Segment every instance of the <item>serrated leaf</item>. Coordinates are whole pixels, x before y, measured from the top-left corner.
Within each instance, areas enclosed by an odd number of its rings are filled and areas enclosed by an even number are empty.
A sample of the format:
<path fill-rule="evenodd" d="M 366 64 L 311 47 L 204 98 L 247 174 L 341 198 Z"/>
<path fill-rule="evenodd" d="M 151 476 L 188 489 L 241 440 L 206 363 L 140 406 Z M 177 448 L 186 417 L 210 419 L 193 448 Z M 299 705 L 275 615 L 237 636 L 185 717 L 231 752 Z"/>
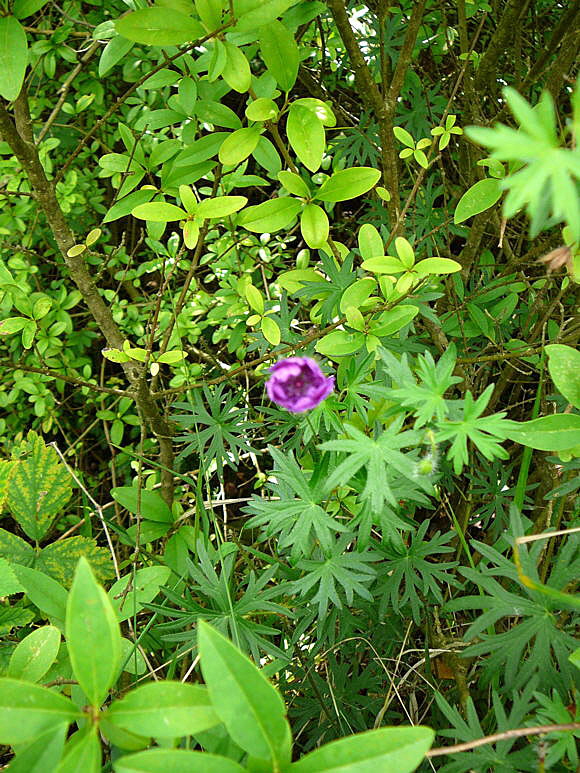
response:
<path fill-rule="evenodd" d="M 99 582 L 104 582 L 114 576 L 114 569 L 109 550 L 103 547 L 99 547 L 94 539 L 82 536 L 76 536 L 54 542 L 42 549 L 37 558 L 35 568 L 40 569 L 66 588 L 70 588 L 79 558 L 83 556 L 87 559 Z"/>
<path fill-rule="evenodd" d="M 11 483 L 8 498 L 8 505 L 14 517 L 28 537 L 36 541 L 41 540 L 47 532 L 56 516 L 68 501 L 72 492 L 72 480 L 67 470 L 60 461 L 54 448 L 47 447 L 40 436 L 31 431 L 28 436 L 26 446 L 27 456 L 19 461 L 11 476 Z"/>

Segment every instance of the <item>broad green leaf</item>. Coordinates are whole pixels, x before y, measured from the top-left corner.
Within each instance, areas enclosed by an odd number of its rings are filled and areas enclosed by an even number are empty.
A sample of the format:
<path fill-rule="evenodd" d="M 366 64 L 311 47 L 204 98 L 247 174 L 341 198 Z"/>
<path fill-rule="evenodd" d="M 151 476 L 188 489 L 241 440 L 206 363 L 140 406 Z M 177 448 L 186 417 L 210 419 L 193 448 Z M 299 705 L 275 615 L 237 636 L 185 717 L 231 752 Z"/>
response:
<path fill-rule="evenodd" d="M 111 490 L 111 494 L 116 501 L 130 512 L 136 515 L 140 513 L 141 517 L 145 519 L 158 522 L 169 523 L 173 522 L 173 514 L 168 506 L 156 491 L 150 491 L 146 489 L 142 489 L 139 496 L 139 490 L 135 487 L 117 487 Z"/>
<path fill-rule="evenodd" d="M 408 240 L 403 237 L 397 237 L 395 240 L 395 246 L 397 254 L 402 263 L 407 270 L 414 266 L 415 260 L 414 250 Z"/>
<path fill-rule="evenodd" d="M 295 292 L 309 282 L 319 282 L 324 281 L 324 276 L 314 269 L 310 268 L 304 269 L 297 269 L 284 272 L 278 276 L 276 282 L 284 289 L 291 293 Z"/>
<path fill-rule="evenodd" d="M 554 414 L 523 422 L 506 422 L 501 431 L 503 436 L 521 444 L 538 450 L 551 451 L 563 451 L 580 445 L 580 414 Z"/>
<path fill-rule="evenodd" d="M 172 365 L 181 362 L 188 357 L 188 353 L 182 350 L 172 350 L 162 354 L 157 358 L 157 362 L 164 364 Z"/>
<path fill-rule="evenodd" d="M 242 768 L 239 764 L 228 758 L 197 751 L 190 751 L 179 749 L 152 749 L 120 758 L 114 764 L 115 773 L 241 773 L 247 768 Z"/>
<path fill-rule="evenodd" d="M 15 519 L 29 538 L 38 541 L 44 537 L 56 516 L 68 501 L 72 492 L 72 479 L 65 467 L 60 461 L 54 448 L 47 447 L 40 436 L 31 431 L 28 435 L 25 447 L 27 452 L 25 457 L 19 461 L 11 476 L 8 498 L 8 505 Z"/>
<path fill-rule="evenodd" d="M 36 737 L 32 742 L 18 748 L 16 756 L 10 763 L 7 769 L 10 773 L 44 773 L 55 770 L 62 756 L 68 723 L 61 723 Z"/>
<path fill-rule="evenodd" d="M 258 205 L 245 208 L 238 217 L 237 223 L 250 231 L 258 233 L 272 233 L 287 227 L 293 222 L 301 207 L 301 203 L 291 198 L 276 198 L 262 203 Z"/>
<path fill-rule="evenodd" d="M 200 224 L 195 220 L 189 220 L 184 223 L 183 230 L 183 235 L 185 246 L 189 249 L 194 249 L 197 244 L 200 232 Z"/>
<path fill-rule="evenodd" d="M 159 593 L 161 586 L 166 584 L 171 573 L 170 569 L 165 566 L 152 566 L 138 569 L 134 574 L 131 572 L 120 579 L 109 589 L 108 595 L 117 615 L 119 622 L 129 619 L 140 611 L 145 603 L 150 603 Z"/>
<path fill-rule="evenodd" d="M 27 319 L 23 317 L 8 317 L 1 321 L 0 322 L 0 336 L 9 335 L 19 332 L 24 328 L 27 322 Z"/>
<path fill-rule="evenodd" d="M 240 93 L 246 93 L 250 87 L 252 75 L 248 61 L 245 55 L 238 47 L 224 40 L 223 44 L 225 48 L 226 56 L 225 65 L 221 73 L 222 77 L 231 88 Z"/>
<path fill-rule="evenodd" d="M 0 557 L 0 597 L 5 597 L 24 592 L 24 588 L 18 580 L 10 563 L 6 558 Z"/>
<path fill-rule="evenodd" d="M 138 205 L 133 209 L 131 213 L 134 217 L 155 222 L 166 222 L 187 219 L 188 213 L 181 208 L 169 203 L 161 202 L 151 202 Z"/>
<path fill-rule="evenodd" d="M 208 31 L 212 31 L 216 30 L 221 26 L 222 20 L 222 14 L 224 7 L 222 0 L 194 0 L 196 10 L 200 18 Z"/>
<path fill-rule="evenodd" d="M 359 309 L 353 306 L 347 306 L 344 311 L 347 321 L 348 325 L 354 329 L 361 332 L 365 330 L 366 323 L 364 318 L 362 314 Z"/>
<path fill-rule="evenodd" d="M 9 101 L 15 100 L 20 93 L 24 79 L 28 58 L 28 50 L 26 32 L 18 20 L 13 16 L 2 16 L 0 20 L 0 96 Z"/>
<path fill-rule="evenodd" d="M 247 32 L 255 30 L 268 24 L 281 15 L 299 0 L 234 0 L 234 8 L 236 17 L 238 20 L 234 28 L 235 32 Z"/>
<path fill-rule="evenodd" d="M 327 242 L 329 234 L 329 223 L 327 214 L 320 206 L 310 203 L 305 206 L 302 212 L 300 223 L 302 236 L 309 247 L 315 249 L 323 247 Z"/>
<path fill-rule="evenodd" d="M 279 110 L 275 102 L 271 99 L 261 97 L 252 102 L 246 107 L 245 112 L 246 117 L 251 121 L 257 121 L 261 122 L 274 119 L 278 116 Z"/>
<path fill-rule="evenodd" d="M 39 610 L 49 616 L 59 627 L 63 627 L 66 615 L 66 607 L 68 595 L 66 589 L 56 581 L 42 572 L 25 566 L 14 564 L 12 568 L 18 580 L 22 584 L 29 599 Z"/>
<path fill-rule="evenodd" d="M 552 344 L 545 347 L 548 357 L 548 366 L 551 378 L 559 392 L 576 408 L 580 410 L 580 351 L 569 346 L 558 344 Z"/>
<path fill-rule="evenodd" d="M 115 28 L 119 35 L 138 43 L 157 46 L 171 46 L 194 41 L 203 36 L 205 32 L 201 24 L 192 18 L 176 11 L 169 12 L 161 7 L 151 7 L 138 10 L 115 20 Z"/>
<path fill-rule="evenodd" d="M 286 170 L 285 170 L 278 173 L 278 178 L 284 187 L 292 194 L 306 199 L 310 198 L 310 189 L 304 180 L 297 174 Z"/>
<path fill-rule="evenodd" d="M 251 308 L 260 315 L 264 314 L 264 299 L 258 288 L 251 284 L 248 284 L 244 290 L 244 294 Z"/>
<path fill-rule="evenodd" d="M 93 706 L 100 706 L 117 678 L 121 654 L 121 637 L 115 611 L 103 588 L 97 584 L 87 560 L 80 558 L 73 583 L 68 599 L 66 617 L 66 639 L 73 672 L 82 689 Z"/>
<path fill-rule="evenodd" d="M 35 630 L 19 642 L 12 654 L 8 665 L 7 676 L 14 679 L 20 679 L 31 682 L 37 682 L 45 675 L 56 659 L 59 650 L 61 639 L 60 631 L 55 627 L 48 625 Z"/>
<path fill-rule="evenodd" d="M 125 216 L 131 213 L 133 209 L 142 204 L 148 202 L 155 195 L 156 191 L 152 189 L 141 189 L 143 190 L 134 191 L 121 199 L 111 206 L 103 219 L 104 223 L 110 222 Z"/>
<path fill-rule="evenodd" d="M 3 606 L 0 606 L 0 634 L 12 634 L 13 630 L 28 625 L 34 618 L 34 614 L 31 610 L 16 606 Z"/>
<path fill-rule="evenodd" d="M 373 258 L 383 256 L 384 251 L 383 242 L 379 232 L 373 224 L 365 223 L 360 228 L 358 236 L 358 244 L 361 255 L 364 261 Z"/>
<path fill-rule="evenodd" d="M 409 727 L 383 728 L 350 736 L 328 744 L 310 753 L 288 768 L 293 773 L 377 773 L 381 771 L 392 771 L 396 773 L 412 773 L 419 765 L 432 744 L 434 733 L 429 727 Z"/>
<path fill-rule="evenodd" d="M 198 624 L 198 640 L 202 671 L 214 708 L 233 740 L 247 752 L 260 758 L 272 760 L 275 767 L 280 767 L 280 763 L 289 763 L 291 747 L 291 732 L 285 717 L 286 710 L 281 696 L 254 664 L 223 636 L 201 620 Z"/>
<path fill-rule="evenodd" d="M 328 103 L 316 98 L 309 97 L 295 100 L 294 104 L 295 104 L 305 107 L 313 113 L 320 121 L 325 126 L 332 127 L 336 126 L 336 118 L 329 104 Z"/>
<path fill-rule="evenodd" d="M 27 320 L 23 328 L 22 335 L 22 344 L 24 348 L 28 349 L 32 348 L 33 343 L 37 328 L 36 322 L 33 320 Z"/>
<path fill-rule="evenodd" d="M 352 333 L 340 330 L 335 330 L 321 338 L 317 343 L 315 348 L 318 352 L 331 358 L 344 356 L 358 351 L 364 343 L 364 336 L 360 333 Z"/>
<path fill-rule="evenodd" d="M 501 198 L 502 192 L 500 181 L 494 178 L 487 178 L 476 183 L 466 191 L 459 201 L 455 210 L 454 217 L 455 225 L 463 222 L 469 218 L 486 210 L 494 205 Z"/>
<path fill-rule="evenodd" d="M 0 743 L 10 745 L 23 744 L 33 740 L 43 733 L 51 729 L 55 731 L 62 725 L 67 725 L 83 716 L 81 712 L 69 699 L 57 693 L 31 683 L 13 679 L 1 678 L 0 683 Z"/>
<path fill-rule="evenodd" d="M 35 13 L 47 4 L 48 0 L 14 0 L 13 9 L 14 16 L 18 19 L 25 18 Z"/>
<path fill-rule="evenodd" d="M 580 669 L 580 648 L 578 648 L 570 655 L 569 660 L 575 666 Z"/>
<path fill-rule="evenodd" d="M 248 200 L 245 196 L 223 196 L 204 200 L 200 202 L 197 208 L 196 216 L 200 219 L 216 219 L 228 216 L 238 211 L 244 207 Z"/>
<path fill-rule="evenodd" d="M 327 180 L 324 182 L 315 195 L 315 198 L 327 202 L 338 202 L 354 198 L 362 195 L 370 190 L 378 181 L 381 175 L 380 171 L 369 167 L 354 167 L 336 172 Z"/>
<path fill-rule="evenodd" d="M 154 736 L 158 738 L 174 738 L 197 733 L 220 724 L 220 719 L 212 706 L 208 692 L 205 687 L 173 681 L 149 682 L 134 689 L 122 699 L 114 702 L 110 707 L 107 713 L 108 720 L 115 725 L 135 734 L 145 736 Z"/>
<path fill-rule="evenodd" d="M 100 79 L 108 74 L 129 52 L 135 44 L 133 41 L 118 35 L 109 41 L 103 50 L 99 59 L 98 72 Z"/>
<path fill-rule="evenodd" d="M 102 753 L 98 727 L 93 725 L 87 725 L 68 739 L 65 746 L 63 758 L 55 773 L 100 773 Z"/>
<path fill-rule="evenodd" d="M 287 92 L 293 87 L 296 81 L 300 59 L 298 47 L 292 34 L 281 22 L 276 20 L 262 27 L 260 31 L 260 52 L 263 60 L 269 72 L 275 79 L 282 90 Z"/>
<path fill-rule="evenodd" d="M 419 311 L 418 307 L 411 305 L 401 305 L 384 312 L 371 324 L 370 332 L 379 337 L 392 335 L 400 330 L 412 321 Z"/>
<path fill-rule="evenodd" d="M 302 105 L 294 103 L 290 107 L 286 127 L 286 131 L 289 143 L 300 161 L 312 172 L 316 172 L 320 167 L 326 144 L 325 131 L 321 122 L 313 112 Z"/>
<path fill-rule="evenodd" d="M 398 140 L 407 147 L 411 149 L 415 149 L 415 142 L 412 136 L 408 131 L 401 127 L 395 126 L 397 127 L 393 127 L 393 132 Z"/>
<path fill-rule="evenodd" d="M 255 126 L 238 129 L 226 138 L 220 148 L 218 156 L 221 163 L 225 165 L 235 166 L 252 154 L 256 147 L 260 138 L 260 128 Z"/>
<path fill-rule="evenodd" d="M 281 337 L 281 332 L 276 322 L 266 315 L 261 321 L 261 330 L 264 336 L 269 343 L 276 346 L 280 343 Z"/>
<path fill-rule="evenodd" d="M 461 270 L 461 264 L 455 260 L 443 258 L 428 258 L 421 261 L 415 265 L 414 269 L 420 277 L 426 276 L 430 274 L 438 274 L 436 275 L 453 273 Z"/>
<path fill-rule="evenodd" d="M 222 127 L 233 129 L 237 129 L 241 127 L 241 123 L 240 119 L 234 111 L 226 105 L 216 101 L 198 100 L 195 105 L 195 114 L 201 121 Z"/>
<path fill-rule="evenodd" d="M 120 364 L 128 362 L 131 358 L 124 352 L 118 349 L 102 349 L 101 353 L 105 359 L 115 363 Z"/>
<path fill-rule="evenodd" d="M 368 299 L 378 284 L 375 279 L 369 278 L 363 278 L 356 281 L 345 290 L 341 296 L 340 307 L 341 312 L 345 313 L 346 309 L 351 306 L 358 308 Z"/>
<path fill-rule="evenodd" d="M 65 587 L 70 588 L 79 558 L 83 556 L 88 560 L 98 581 L 103 582 L 114 576 L 114 569 L 109 548 L 99 547 L 93 538 L 76 536 L 53 542 L 43 548 L 36 560 L 35 568 L 40 569 Z"/>

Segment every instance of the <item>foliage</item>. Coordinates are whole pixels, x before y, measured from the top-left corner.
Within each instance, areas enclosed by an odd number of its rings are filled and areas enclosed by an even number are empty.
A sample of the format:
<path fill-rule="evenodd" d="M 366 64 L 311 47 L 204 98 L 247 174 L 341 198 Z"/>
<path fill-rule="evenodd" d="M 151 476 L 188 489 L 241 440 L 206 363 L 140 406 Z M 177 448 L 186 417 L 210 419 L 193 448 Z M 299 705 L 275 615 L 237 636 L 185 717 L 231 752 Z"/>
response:
<path fill-rule="evenodd" d="M 109 3 L 0 0 L 0 443 L 0 661 L 3 759 L 13 771 L 360 771 L 371 769 L 466 771 L 575 770 L 578 764 L 578 462 L 580 451 L 579 279 L 580 275 L 580 101 L 574 43 L 580 12 L 575 4 L 531 2 L 332 0 L 114 0 Z M 306 413 L 291 413 L 269 401 L 264 387 L 274 362 L 293 357 L 317 358 L 329 396 Z M 428 752 L 434 734 L 469 749 Z M 531 738 L 535 725 L 564 726 Z M 475 745 L 488 734 L 501 734 L 497 742 Z"/>

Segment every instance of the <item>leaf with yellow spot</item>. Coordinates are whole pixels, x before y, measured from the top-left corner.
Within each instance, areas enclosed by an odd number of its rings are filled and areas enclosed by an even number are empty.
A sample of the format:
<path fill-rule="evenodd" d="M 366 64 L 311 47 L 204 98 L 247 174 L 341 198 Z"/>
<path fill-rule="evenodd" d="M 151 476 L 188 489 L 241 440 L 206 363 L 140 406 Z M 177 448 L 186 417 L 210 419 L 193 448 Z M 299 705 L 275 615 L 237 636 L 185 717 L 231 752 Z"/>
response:
<path fill-rule="evenodd" d="M 44 548 L 40 553 L 36 562 L 35 568 L 44 572 L 68 589 L 71 587 L 75 569 L 80 557 L 84 556 L 89 562 L 98 582 L 102 583 L 114 576 L 114 572 L 110 554 L 106 548 L 98 547 L 94 539 L 80 536 L 76 536 L 55 542 Z"/>
<path fill-rule="evenodd" d="M 5 500 L 9 481 L 17 462 L 9 460 L 0 460 L 0 511 L 1 511 Z"/>

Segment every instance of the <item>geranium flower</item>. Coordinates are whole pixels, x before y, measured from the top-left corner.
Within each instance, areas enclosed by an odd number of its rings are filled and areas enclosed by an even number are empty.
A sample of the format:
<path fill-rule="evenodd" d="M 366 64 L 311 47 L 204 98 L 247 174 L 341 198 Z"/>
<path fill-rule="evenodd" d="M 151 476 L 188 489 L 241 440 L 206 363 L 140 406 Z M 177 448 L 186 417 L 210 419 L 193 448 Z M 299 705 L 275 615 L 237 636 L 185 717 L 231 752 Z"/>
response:
<path fill-rule="evenodd" d="M 292 357 L 281 360 L 269 369 L 271 374 L 269 379 L 266 383 L 266 388 L 269 398 L 278 405 L 293 413 L 300 413 L 313 409 L 323 401 L 334 389 L 334 376 L 326 377 L 315 360 L 308 357 Z"/>

